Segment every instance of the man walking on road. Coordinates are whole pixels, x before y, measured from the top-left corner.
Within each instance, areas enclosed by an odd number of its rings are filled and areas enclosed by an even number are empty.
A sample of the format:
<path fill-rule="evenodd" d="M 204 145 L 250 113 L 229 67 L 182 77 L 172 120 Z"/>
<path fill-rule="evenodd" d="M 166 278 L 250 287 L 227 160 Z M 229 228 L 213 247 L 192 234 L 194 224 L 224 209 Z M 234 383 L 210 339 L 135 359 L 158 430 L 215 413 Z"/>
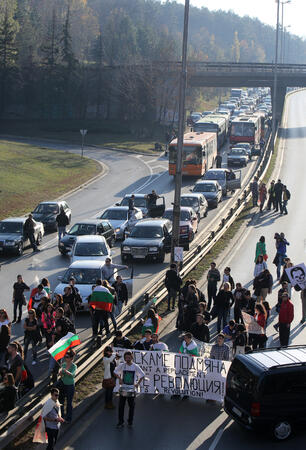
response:
<path fill-rule="evenodd" d="M 216 168 L 221 168 L 222 164 L 222 156 L 219 152 L 216 157 Z"/>
<path fill-rule="evenodd" d="M 132 214 L 135 209 L 135 196 L 136 195 L 132 194 L 129 199 L 128 202 L 128 219 L 130 219 L 131 215 L 132 217 Z"/>
<path fill-rule="evenodd" d="M 275 211 L 282 211 L 282 201 L 283 183 L 282 185 L 280 178 L 277 183 L 276 182 L 274 187 L 275 197 Z"/>
<path fill-rule="evenodd" d="M 276 181 L 272 180 L 270 186 L 268 190 L 268 199 L 267 210 L 271 210 L 271 206 L 272 206 L 274 210 L 275 206 L 275 182 Z"/>
<path fill-rule="evenodd" d="M 290 325 L 294 318 L 294 307 L 289 298 L 288 294 L 284 293 L 282 296 L 282 301 L 280 306 L 279 317 L 279 338 L 281 346 L 288 346 L 290 334 Z"/>
<path fill-rule="evenodd" d="M 177 293 L 179 292 L 182 281 L 180 277 L 177 272 L 177 267 L 175 263 L 170 264 L 170 269 L 166 272 L 165 281 L 165 286 L 168 291 L 168 311 L 170 311 L 170 306 L 171 300 L 172 298 L 172 310 L 174 310 L 176 301 Z"/>
<path fill-rule="evenodd" d="M 281 214 L 283 214 L 283 212 L 286 216 L 288 213 L 287 208 L 288 200 L 290 199 L 291 195 L 288 189 L 287 189 L 286 185 L 283 185 L 282 199 L 281 208 Z"/>
<path fill-rule="evenodd" d="M 251 184 L 252 199 L 253 203 L 253 207 L 256 207 L 258 203 L 258 191 L 259 193 L 258 178 L 256 177 L 254 177 L 254 179 L 252 183 Z"/>
<path fill-rule="evenodd" d="M 115 377 L 119 379 L 120 386 L 119 407 L 119 421 L 116 428 L 122 428 L 124 425 L 124 412 L 126 400 L 128 401 L 129 408 L 128 425 L 131 429 L 133 423 L 135 404 L 136 390 L 145 376 L 144 372 L 142 370 L 138 365 L 133 362 L 133 357 L 132 352 L 128 351 L 124 353 L 124 363 L 119 364 L 119 366 L 114 370 Z M 136 378 L 138 380 L 136 383 Z"/>
<path fill-rule="evenodd" d="M 63 207 L 61 207 L 60 213 L 57 215 L 56 220 L 58 228 L 58 238 L 60 242 L 61 238 L 65 236 L 66 232 L 66 227 L 69 223 L 69 219 L 65 212 Z"/>
<path fill-rule="evenodd" d="M 221 277 L 220 278 L 220 273 L 218 269 L 216 269 L 216 263 L 212 262 L 210 266 L 211 266 L 210 270 L 208 272 L 207 276 L 208 284 L 207 288 L 208 292 L 208 301 L 207 310 L 210 311 L 212 302 L 212 298 L 215 302 L 217 290 L 217 284 Z"/>
<path fill-rule="evenodd" d="M 35 227 L 36 223 L 33 217 L 30 213 L 24 224 L 23 228 L 25 237 L 27 237 L 30 241 L 31 246 L 33 250 L 33 252 L 37 252 L 40 251 L 37 247 L 37 245 L 35 239 Z"/>

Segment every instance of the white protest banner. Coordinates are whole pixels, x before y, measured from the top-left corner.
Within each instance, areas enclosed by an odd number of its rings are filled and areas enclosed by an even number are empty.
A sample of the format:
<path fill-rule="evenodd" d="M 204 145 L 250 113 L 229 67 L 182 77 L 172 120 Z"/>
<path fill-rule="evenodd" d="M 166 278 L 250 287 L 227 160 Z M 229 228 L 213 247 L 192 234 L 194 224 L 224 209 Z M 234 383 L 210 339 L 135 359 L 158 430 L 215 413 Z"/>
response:
<path fill-rule="evenodd" d="M 290 279 L 290 282 L 293 286 L 298 285 L 302 290 L 306 289 L 306 267 L 304 263 L 302 263 L 289 268 L 285 269 L 289 279 Z"/>
<path fill-rule="evenodd" d="M 145 378 L 140 385 L 139 393 L 150 394 L 183 395 L 198 398 L 214 400 L 222 402 L 225 394 L 225 386 L 227 374 L 231 363 L 226 361 L 222 361 L 201 357 L 193 357 L 189 355 L 166 352 L 148 351 L 132 350 L 135 363 L 139 365 L 145 373 Z M 122 357 L 126 349 L 114 348 L 114 351 Z M 119 387 L 118 380 L 114 391 L 118 393 Z"/>
<path fill-rule="evenodd" d="M 197 345 L 199 356 L 209 358 L 212 346 L 212 344 L 206 343 L 197 339 L 193 337 L 193 340 Z"/>
<path fill-rule="evenodd" d="M 262 327 L 255 321 L 254 317 L 250 315 L 243 311 L 242 312 L 241 310 L 244 323 L 246 330 L 249 334 L 264 334 L 264 331 Z"/>

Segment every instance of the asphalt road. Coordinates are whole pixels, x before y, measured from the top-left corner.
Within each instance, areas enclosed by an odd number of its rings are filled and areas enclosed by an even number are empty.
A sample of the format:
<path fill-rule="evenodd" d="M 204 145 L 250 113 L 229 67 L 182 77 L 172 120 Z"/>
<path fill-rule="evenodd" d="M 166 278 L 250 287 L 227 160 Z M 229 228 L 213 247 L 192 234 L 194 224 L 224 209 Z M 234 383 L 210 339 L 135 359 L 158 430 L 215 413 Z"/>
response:
<path fill-rule="evenodd" d="M 119 201 L 125 194 L 134 192 L 147 193 L 154 189 L 166 197 L 166 206 L 170 206 L 173 200 L 174 184 L 173 178 L 168 175 L 168 160 L 163 156 L 147 156 L 114 151 L 91 148 L 86 148 L 86 155 L 103 162 L 106 166 L 107 170 L 102 178 L 95 182 L 65 198 L 72 209 L 72 223 L 82 219 L 96 217 L 104 209 Z M 0 301 L 0 307 L 6 308 L 12 318 L 12 286 L 16 279 L 16 274 L 22 274 L 26 283 L 34 288 L 42 277 L 47 277 L 50 281 L 53 290 L 58 282 L 58 276 L 63 274 L 70 263 L 70 259 L 61 255 L 58 251 L 56 233 L 49 233 L 44 237 L 40 253 L 33 254 L 31 249 L 26 249 L 22 257 L 4 255 L 0 257 L 0 275 L 2 290 Z M 169 264 L 170 257 L 168 254 L 163 264 L 136 262 L 134 266 L 134 275 L 133 290 L 134 294 L 149 283 L 151 279 Z M 86 312 L 78 316 L 76 323 L 82 342 L 91 335 L 91 326 L 89 316 Z M 205 227 L 211 227 L 217 214 L 224 208 L 232 196 L 228 195 L 223 201 L 218 208 L 209 211 L 207 218 L 201 220 L 199 230 Z M 46 370 L 47 356 L 44 348 L 40 348 L 38 358 L 40 363 L 32 369 L 36 380 Z M 79 152 L 79 147 L 59 144 L 31 139 L 31 144 L 58 149 L 63 149 L 74 152 Z M 23 328 L 22 324 L 13 324 L 12 337 L 17 338 L 23 335 Z M 183 178 L 183 191 L 188 192 L 195 182 L 194 178 Z M 113 261 L 121 264 L 120 251 L 120 242 L 113 249 Z M 254 161 L 242 170 L 243 178 L 252 168 Z M 130 269 L 122 272 L 124 278 L 130 278 Z M 223 164 L 226 167 L 226 155 L 227 145 L 222 148 L 225 153 Z M 28 357 L 30 361 L 31 355 L 29 351 Z M 27 314 L 24 310 L 23 318 Z"/>
<path fill-rule="evenodd" d="M 185 449 L 219 449 L 236 450 L 241 448 L 256 449 L 272 449 L 281 445 L 271 441 L 263 434 L 248 432 L 241 429 L 231 420 L 219 406 L 193 400 L 181 401 L 172 401 L 166 397 L 139 396 L 137 400 L 134 429 L 115 430 L 117 411 L 105 411 L 100 403 L 95 410 L 85 414 L 77 424 L 73 425 L 60 443 L 60 448 L 79 450 L 86 448 L 90 450 L 97 450 L 103 447 L 111 449 L 128 447 L 135 450 L 144 447 L 149 450 L 157 448 L 164 450 Z M 306 91 L 292 94 L 289 99 L 288 126 L 284 155 L 280 175 L 281 180 L 286 184 L 291 193 L 291 199 L 288 206 L 289 213 L 286 217 L 268 210 L 256 215 L 254 222 L 246 231 L 239 243 L 235 246 L 224 264 L 231 266 L 233 276 L 236 282 L 241 281 L 244 285 L 249 286 L 253 277 L 255 245 L 260 236 L 265 235 L 267 244 L 268 266 L 276 279 L 276 274 L 272 262 L 275 252 L 273 236 L 275 232 L 284 232 L 290 244 L 288 254 L 296 264 L 305 261 L 306 242 L 305 229 L 305 202 L 306 190 L 305 177 L 306 155 L 306 119 L 304 114 L 306 103 Z M 306 334 L 306 325 L 300 325 L 301 313 L 301 306 L 299 294 L 294 291 L 293 300 L 295 311 L 295 318 L 291 328 L 291 344 L 305 344 Z M 290 440 L 281 444 L 282 449 L 300 448 L 304 446 L 305 432 L 301 431 Z M 173 327 L 169 327 L 163 340 L 167 341 L 173 351 L 177 350 L 178 343 L 177 334 Z M 272 325 L 276 323 L 276 317 L 273 310 L 271 322 L 267 331 L 269 346 L 278 343 L 278 337 Z M 273 293 L 268 297 L 271 307 L 276 304 L 278 286 L 275 282 Z M 213 323 L 212 330 L 216 327 Z"/>

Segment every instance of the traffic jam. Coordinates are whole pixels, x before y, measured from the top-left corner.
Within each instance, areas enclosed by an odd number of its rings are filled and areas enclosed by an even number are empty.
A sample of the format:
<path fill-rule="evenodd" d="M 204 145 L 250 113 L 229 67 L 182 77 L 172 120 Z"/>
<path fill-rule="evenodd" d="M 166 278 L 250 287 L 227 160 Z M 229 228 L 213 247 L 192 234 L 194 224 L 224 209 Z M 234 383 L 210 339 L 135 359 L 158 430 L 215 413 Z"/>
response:
<path fill-rule="evenodd" d="M 68 267 L 60 278 L 60 282 L 54 290 L 53 295 L 62 294 L 71 277 L 75 278 L 83 303 L 79 309 L 85 309 L 85 305 L 96 280 L 100 277 L 106 260 L 118 255 L 119 250 L 123 268 L 134 263 L 163 263 L 171 250 L 173 211 L 173 204 L 167 204 L 164 193 L 154 191 L 147 193 L 128 193 L 118 202 L 107 208 L 97 217 L 72 223 L 73 214 L 67 201 L 46 201 L 39 203 L 30 215 L 35 227 L 31 240 L 26 230 L 27 217 L 18 217 L 5 219 L 0 222 L 0 255 L 21 257 L 26 249 L 31 247 L 38 252 L 46 232 L 59 232 L 58 250 L 61 255 L 67 259 Z M 199 231 L 204 229 L 213 210 L 218 208 L 221 202 L 226 200 L 237 190 L 241 189 L 248 164 L 254 162 L 264 148 L 266 132 L 271 122 L 271 99 L 268 89 L 232 89 L 230 98 L 222 102 L 216 110 L 199 113 L 193 111 L 187 119 L 187 125 L 183 143 L 183 160 L 182 173 L 184 178 L 193 181 L 181 194 L 180 245 L 186 252 L 196 240 Z M 176 170 L 177 139 L 174 135 L 172 139 L 166 146 L 165 156 L 168 160 L 168 174 L 172 179 Z M 60 234 L 60 225 L 57 218 L 61 212 L 66 218 L 64 232 Z"/>

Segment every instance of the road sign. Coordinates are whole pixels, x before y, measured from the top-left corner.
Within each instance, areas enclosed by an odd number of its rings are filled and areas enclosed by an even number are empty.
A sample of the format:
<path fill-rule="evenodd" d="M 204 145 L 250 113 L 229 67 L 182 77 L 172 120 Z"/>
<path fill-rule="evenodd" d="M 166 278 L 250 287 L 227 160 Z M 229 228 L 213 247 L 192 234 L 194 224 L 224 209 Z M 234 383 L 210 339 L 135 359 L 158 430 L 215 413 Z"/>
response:
<path fill-rule="evenodd" d="M 80 132 L 82 136 L 85 136 L 86 135 L 88 130 L 86 129 L 80 129 Z"/>
<path fill-rule="evenodd" d="M 174 261 L 177 262 L 183 262 L 183 247 L 175 247 L 174 250 Z"/>

